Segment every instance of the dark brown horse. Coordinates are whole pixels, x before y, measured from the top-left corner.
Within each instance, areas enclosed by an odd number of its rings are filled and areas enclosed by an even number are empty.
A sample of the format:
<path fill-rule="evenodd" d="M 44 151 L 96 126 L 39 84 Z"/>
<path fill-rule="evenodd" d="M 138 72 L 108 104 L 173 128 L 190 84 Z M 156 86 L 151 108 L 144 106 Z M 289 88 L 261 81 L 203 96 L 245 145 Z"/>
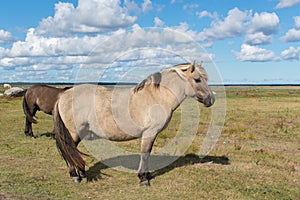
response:
<path fill-rule="evenodd" d="M 37 111 L 42 111 L 47 114 L 52 115 L 52 112 L 55 104 L 59 96 L 59 94 L 70 88 L 70 87 L 61 88 L 57 88 L 45 85 L 34 85 L 28 89 L 24 95 L 23 104 L 23 110 L 26 117 L 25 130 L 24 132 L 26 136 L 34 137 L 32 129 L 32 123 L 37 123 L 37 120 L 35 119 L 35 115 Z M 54 136 L 52 132 L 52 137 Z"/>

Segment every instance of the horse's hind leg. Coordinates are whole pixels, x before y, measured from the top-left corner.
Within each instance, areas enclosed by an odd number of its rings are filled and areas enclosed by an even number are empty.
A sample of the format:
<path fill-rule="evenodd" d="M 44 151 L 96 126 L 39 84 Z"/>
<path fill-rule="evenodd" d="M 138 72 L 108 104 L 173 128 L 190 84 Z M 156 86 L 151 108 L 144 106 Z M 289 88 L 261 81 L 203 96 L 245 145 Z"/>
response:
<path fill-rule="evenodd" d="M 26 118 L 25 129 L 24 134 L 25 132 L 25 135 L 30 137 L 35 138 L 33 133 L 32 126 L 32 122 L 27 119 L 27 116 Z M 33 118 L 34 117 L 38 109 L 35 105 L 34 107 L 31 113 L 32 113 Z"/>
<path fill-rule="evenodd" d="M 73 182 L 78 183 L 80 183 L 82 179 L 82 178 L 86 178 L 86 174 L 84 169 L 83 171 L 81 170 L 76 170 L 76 168 L 75 167 L 68 164 L 69 166 L 69 173 L 71 177 Z M 75 140 L 75 144 L 77 147 L 80 141 L 81 141 L 80 138 L 76 138 Z"/>
<path fill-rule="evenodd" d="M 85 170 L 78 170 L 78 174 L 80 178 L 86 178 L 86 175 Z M 80 137 L 76 137 L 78 138 L 75 138 L 75 143 L 76 147 L 77 147 L 81 140 Z"/>
<path fill-rule="evenodd" d="M 53 130 L 50 134 L 50 138 L 53 139 L 55 139 L 55 134 L 56 136 L 55 132 L 55 128 L 53 128 Z"/>
<path fill-rule="evenodd" d="M 33 132 L 32 129 L 32 124 L 26 117 L 25 127 L 25 131 L 24 132 L 26 136 L 33 137 L 34 138 Z"/>
<path fill-rule="evenodd" d="M 85 171 L 78 170 L 80 171 L 78 171 L 79 177 L 84 178 L 86 178 L 86 174 Z"/>
<path fill-rule="evenodd" d="M 25 122 L 25 127 L 24 134 L 27 136 L 29 136 L 30 124 L 30 123 L 27 119 L 26 117 Z"/>
<path fill-rule="evenodd" d="M 86 178 L 86 174 L 85 171 L 80 171 L 82 170 L 77 171 L 74 166 L 70 166 L 69 169 L 69 173 L 73 182 L 78 183 L 80 183 L 82 179 L 82 178 Z"/>
<path fill-rule="evenodd" d="M 76 183 L 80 183 L 82 179 L 83 178 L 79 175 L 78 174 L 74 166 L 70 166 L 69 169 L 69 173 L 72 179 L 72 181 Z"/>

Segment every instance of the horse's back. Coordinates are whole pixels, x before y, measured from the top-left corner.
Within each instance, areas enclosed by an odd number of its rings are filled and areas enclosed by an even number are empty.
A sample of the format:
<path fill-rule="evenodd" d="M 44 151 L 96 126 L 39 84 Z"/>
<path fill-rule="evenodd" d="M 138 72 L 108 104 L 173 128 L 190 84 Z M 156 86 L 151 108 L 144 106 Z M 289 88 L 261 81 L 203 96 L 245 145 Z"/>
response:
<path fill-rule="evenodd" d="M 29 104 L 38 106 L 39 110 L 40 110 L 48 114 L 52 114 L 53 109 L 56 102 L 60 94 L 64 92 L 65 90 L 66 89 L 52 87 L 47 85 L 34 85 L 28 89 L 25 95 L 25 97 L 27 101 Z"/>

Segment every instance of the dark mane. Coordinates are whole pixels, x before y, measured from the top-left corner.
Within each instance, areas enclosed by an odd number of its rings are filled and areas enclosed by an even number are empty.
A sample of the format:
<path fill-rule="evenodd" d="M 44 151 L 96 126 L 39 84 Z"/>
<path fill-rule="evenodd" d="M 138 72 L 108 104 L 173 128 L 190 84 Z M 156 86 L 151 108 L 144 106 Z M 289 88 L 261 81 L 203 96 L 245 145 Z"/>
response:
<path fill-rule="evenodd" d="M 64 87 L 63 90 L 67 90 L 72 88 L 72 86 L 66 86 L 68 87 Z"/>
<path fill-rule="evenodd" d="M 149 85 L 153 83 L 154 87 L 155 88 L 159 88 L 161 80 L 161 76 L 162 76 L 160 72 L 156 72 L 156 73 L 150 75 L 136 86 L 134 89 L 134 91 L 135 93 L 143 89 L 147 84 Z"/>
<path fill-rule="evenodd" d="M 136 86 L 134 89 L 134 93 L 135 93 L 143 89 L 147 80 L 148 79 L 145 79 L 137 85 Z"/>

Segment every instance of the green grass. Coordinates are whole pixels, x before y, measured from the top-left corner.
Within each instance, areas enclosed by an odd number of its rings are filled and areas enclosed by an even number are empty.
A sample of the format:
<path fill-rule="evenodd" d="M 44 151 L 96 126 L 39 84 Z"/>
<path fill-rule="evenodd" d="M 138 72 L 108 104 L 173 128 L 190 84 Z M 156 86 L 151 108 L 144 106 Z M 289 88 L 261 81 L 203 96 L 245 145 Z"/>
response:
<path fill-rule="evenodd" d="M 214 148 L 204 160 L 200 161 L 197 155 L 210 120 L 209 114 L 210 110 L 200 105 L 201 111 L 198 133 L 188 151 L 174 163 L 162 169 L 153 172 L 156 177 L 151 181 L 152 187 L 141 187 L 135 173 L 122 172 L 108 167 L 100 163 L 94 158 L 85 158 L 88 164 L 87 171 L 90 182 L 84 181 L 80 184 L 71 183 L 65 163 L 61 158 L 56 148 L 55 141 L 48 137 L 53 128 L 52 117 L 38 112 L 39 123 L 33 126 L 34 133 L 39 137 L 32 139 L 24 136 L 24 117 L 21 98 L 0 98 L 0 199 L 125 199 L 281 199 L 300 199 L 300 88 L 294 87 L 289 88 L 257 87 L 226 87 L 227 97 L 227 114 L 222 134 Z M 168 127 L 158 138 L 155 143 L 154 151 L 171 140 L 179 128 L 178 124 L 181 118 L 179 109 L 174 115 L 172 120 Z M 137 154 L 139 149 L 139 140 L 117 144 Z M 82 143 L 79 147 L 82 151 L 86 151 Z"/>

